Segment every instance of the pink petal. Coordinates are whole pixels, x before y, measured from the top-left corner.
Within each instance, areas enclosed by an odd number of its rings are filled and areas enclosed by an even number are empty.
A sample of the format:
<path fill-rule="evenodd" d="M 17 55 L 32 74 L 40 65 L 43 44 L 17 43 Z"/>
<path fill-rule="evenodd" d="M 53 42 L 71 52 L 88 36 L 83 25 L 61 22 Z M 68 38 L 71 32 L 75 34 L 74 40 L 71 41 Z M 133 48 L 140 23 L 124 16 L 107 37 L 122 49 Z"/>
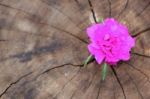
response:
<path fill-rule="evenodd" d="M 130 47 L 136 46 L 135 45 L 135 39 L 130 36 L 126 39 L 128 40 L 126 41 Z"/>
<path fill-rule="evenodd" d="M 93 55 L 98 63 L 101 64 L 103 60 L 108 63 L 111 64 L 117 64 L 118 61 L 123 60 L 125 61 L 130 59 L 130 53 L 129 53 L 132 47 L 135 46 L 135 39 L 131 37 L 129 31 L 128 33 L 128 28 L 124 25 L 120 23 L 114 19 L 113 18 L 109 18 L 105 20 L 104 21 L 104 22 L 100 24 L 94 24 L 88 28 L 87 29 L 87 33 L 92 43 L 88 45 L 89 52 Z"/>
<path fill-rule="evenodd" d="M 96 30 L 99 28 L 99 24 L 93 24 L 93 25 L 87 28 L 87 33 L 89 37 L 89 38 L 94 39 L 96 34 Z"/>
<path fill-rule="evenodd" d="M 101 51 L 102 50 L 99 50 L 95 48 L 94 48 L 92 44 L 89 44 L 88 46 L 89 52 L 93 55 L 94 55 L 95 58 L 98 63 L 101 64 L 104 59 L 105 56 L 104 55 Z"/>

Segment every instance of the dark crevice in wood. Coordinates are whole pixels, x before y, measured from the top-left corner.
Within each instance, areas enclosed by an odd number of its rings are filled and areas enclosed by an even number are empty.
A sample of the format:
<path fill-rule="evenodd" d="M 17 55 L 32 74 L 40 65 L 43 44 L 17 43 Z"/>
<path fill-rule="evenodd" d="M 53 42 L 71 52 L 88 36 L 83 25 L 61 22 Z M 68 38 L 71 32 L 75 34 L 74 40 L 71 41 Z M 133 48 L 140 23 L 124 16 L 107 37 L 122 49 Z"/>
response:
<path fill-rule="evenodd" d="M 124 97 L 124 99 L 126 99 L 126 97 L 124 89 L 122 84 L 120 80 L 116 71 L 113 66 L 110 66 L 116 78 L 116 79 L 118 82 L 122 90 Z"/>
<path fill-rule="evenodd" d="M 137 37 L 146 32 L 150 30 L 150 27 L 147 28 L 140 31 L 134 35 L 131 36 L 133 37 Z"/>
<path fill-rule="evenodd" d="M 108 1 L 109 9 L 109 17 L 112 17 L 111 5 L 111 1 L 110 0 L 106 0 Z"/>
<path fill-rule="evenodd" d="M 129 0 L 126 0 L 125 6 L 124 7 L 120 13 L 119 13 L 117 18 L 119 18 L 127 8 L 129 3 Z"/>
<path fill-rule="evenodd" d="M 35 80 L 40 77 L 40 76 L 49 72 L 56 69 L 64 67 L 70 65 L 68 66 L 79 67 L 83 67 L 84 65 L 85 64 L 81 64 L 77 65 L 79 64 L 66 63 L 61 65 L 60 65 L 52 67 L 53 68 L 49 68 L 45 70 L 41 73 L 36 76 L 34 80 Z"/>
<path fill-rule="evenodd" d="M 80 64 L 78 65 L 70 63 L 66 63 L 68 64 L 65 64 L 53 67 L 46 70 L 39 75 L 42 75 L 51 71 L 52 70 L 62 67 L 69 65 L 75 67 L 83 67 L 84 65 L 85 64 Z"/>
<path fill-rule="evenodd" d="M 129 78 L 133 84 L 134 84 L 137 91 L 141 98 L 141 99 L 145 99 L 144 98 L 137 85 L 133 79 L 129 74 L 126 69 L 126 73 L 129 77 Z"/>
<path fill-rule="evenodd" d="M 130 53 L 136 55 L 141 56 L 146 58 L 150 58 L 150 56 L 138 53 L 134 52 Z"/>
<path fill-rule="evenodd" d="M 67 31 L 58 27 L 50 25 L 51 24 L 45 23 L 40 23 L 38 24 L 43 24 L 51 27 L 55 29 L 63 32 L 77 39 L 86 44 L 88 44 L 88 42 L 86 40 L 82 39 L 79 37 L 75 35 L 74 34 Z"/>
<path fill-rule="evenodd" d="M 67 31 L 59 28 L 55 26 L 50 26 L 56 29 L 64 32 L 70 35 L 83 42 L 86 44 L 88 44 L 88 42 L 75 35 L 74 34 Z"/>
<path fill-rule="evenodd" d="M 23 79 L 29 75 L 33 73 L 31 72 L 28 73 L 22 76 L 14 82 L 10 83 L 8 87 L 0 94 L 0 98 L 5 94 L 6 94 L 7 91 L 14 85 L 15 85 Z"/>
<path fill-rule="evenodd" d="M 42 24 L 48 26 L 49 26 L 55 29 L 63 32 L 77 39 L 86 44 L 89 43 L 83 39 L 82 39 L 79 37 L 75 35 L 74 34 L 67 31 L 58 27 L 51 25 L 47 23 L 41 22 L 37 22 L 38 24 Z M 32 20 L 31 19 L 31 21 L 32 21 Z M 45 35 L 45 37 L 46 37 L 46 36 Z"/>
<path fill-rule="evenodd" d="M 33 82 L 31 81 L 36 81 L 40 76 L 45 74 L 53 70 L 64 67 L 69 65 L 70 66 L 76 67 L 80 67 L 80 68 L 84 66 L 84 64 L 74 64 L 70 63 L 66 63 L 61 65 L 60 65 L 52 67 L 53 68 L 49 68 L 45 70 L 41 73 L 37 74 L 33 79 L 28 82 L 29 83 Z M 13 85 L 12 83 L 11 85 Z M 28 75 L 29 75 L 29 74 L 28 73 Z M 20 80 L 19 79 L 19 81 L 20 81 Z M 8 90 L 8 89 L 7 88 L 7 90 Z"/>
<path fill-rule="evenodd" d="M 71 35 L 72 36 L 73 36 L 79 40 L 85 43 L 89 43 L 88 42 L 75 35 L 74 34 L 69 32 L 65 30 L 59 29 L 58 27 L 52 26 L 50 24 L 42 22 L 37 22 L 35 23 L 46 25 L 54 28 L 57 29 L 64 31 L 66 33 Z M 33 16 L 33 14 L 27 12 L 20 9 L 15 8 L 8 5 L 7 5 L 0 3 L 0 6 L 2 6 L 10 8 L 24 13 L 30 16 Z M 49 36 L 39 34 L 31 33 L 29 34 L 31 34 L 44 37 L 48 37 Z M 30 20 L 34 22 L 36 21 L 32 20 Z M 44 2 L 44 1 L 43 0 L 43 2 Z M 70 20 L 70 19 L 69 18 L 69 20 Z"/>
<path fill-rule="evenodd" d="M 139 72 L 146 77 L 147 80 L 150 84 L 150 81 L 149 76 L 144 73 L 144 72 L 137 68 L 133 65 L 127 62 L 124 62 L 132 68 Z"/>
<path fill-rule="evenodd" d="M 88 0 L 88 4 L 89 4 L 92 15 L 95 22 L 96 23 L 98 23 L 97 20 L 95 12 L 92 4 L 91 0 Z"/>
<path fill-rule="evenodd" d="M 74 34 L 67 31 L 58 27 L 50 25 L 50 24 L 42 22 L 38 22 L 36 23 L 41 24 L 49 26 L 55 29 L 63 32 L 77 39 L 86 44 L 89 43 L 83 39 L 82 39 L 79 37 L 75 35 Z"/>
<path fill-rule="evenodd" d="M 140 13 L 138 13 L 136 17 L 140 17 L 138 16 L 142 15 L 142 12 L 143 14 L 145 10 L 149 7 L 150 3 L 150 1 L 142 10 Z"/>

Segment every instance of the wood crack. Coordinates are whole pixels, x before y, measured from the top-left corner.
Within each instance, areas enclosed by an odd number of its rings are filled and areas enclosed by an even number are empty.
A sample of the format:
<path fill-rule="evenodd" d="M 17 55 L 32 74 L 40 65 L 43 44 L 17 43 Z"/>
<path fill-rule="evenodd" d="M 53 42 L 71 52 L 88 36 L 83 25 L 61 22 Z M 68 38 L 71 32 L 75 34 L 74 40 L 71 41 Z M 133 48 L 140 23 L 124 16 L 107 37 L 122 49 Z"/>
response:
<path fill-rule="evenodd" d="M 64 32 L 72 36 L 86 44 L 88 43 L 88 42 L 75 35 L 74 34 L 67 31 L 59 28 L 55 26 L 50 26 L 56 29 Z"/>
<path fill-rule="evenodd" d="M 6 94 L 9 89 L 14 85 L 15 85 L 23 79 L 29 75 L 33 73 L 31 72 L 28 73 L 22 76 L 14 82 L 10 83 L 8 87 L 0 94 L 0 98 L 5 94 Z"/>
<path fill-rule="evenodd" d="M 36 76 L 32 81 L 38 79 L 40 76 L 45 74 L 53 70 L 64 67 L 70 65 L 68 66 L 79 67 L 83 67 L 85 65 L 83 64 L 74 64 L 70 63 L 67 63 L 60 65 L 52 67 L 53 68 L 49 68 L 45 70 L 41 73 Z M 31 81 L 30 80 L 30 82 L 31 82 Z"/>
<path fill-rule="evenodd" d="M 44 22 L 37 22 L 35 20 L 31 20 L 33 22 L 37 23 L 37 24 L 42 24 L 42 25 L 50 26 L 50 27 L 57 29 L 57 30 L 63 31 L 64 33 L 68 34 L 74 37 L 77 39 L 87 44 L 88 42 L 75 35 L 73 33 L 71 33 L 65 30 L 63 30 L 55 26 L 53 26 L 47 23 L 44 23 Z M 5 7 L 19 11 L 19 12 L 22 12 L 30 16 L 33 16 L 33 14 L 30 13 L 22 10 L 24 10 L 18 9 L 10 6 L 8 5 L 2 4 L 2 3 L 0 3 L 0 6 L 4 6 Z M 32 34 L 37 36 L 42 36 L 42 37 L 50 37 L 46 35 L 36 34 L 35 33 L 28 33 L 28 34 Z M 35 15 L 34 15 L 35 16 Z M 23 32 L 22 32 L 23 33 Z M 26 32 L 27 33 L 27 32 Z"/>
<path fill-rule="evenodd" d="M 46 70 L 39 75 L 42 75 L 51 71 L 52 70 L 62 67 L 69 65 L 75 67 L 83 67 L 85 65 L 83 64 L 76 65 L 71 63 L 66 63 L 68 64 L 65 64 L 53 67 Z"/>
<path fill-rule="evenodd" d="M 92 4 L 91 0 L 88 0 L 88 4 L 89 4 L 92 15 L 95 22 L 96 23 L 98 23 L 97 20 L 95 12 Z"/>
<path fill-rule="evenodd" d="M 136 55 L 141 56 L 146 58 L 150 58 L 150 56 L 138 53 L 134 52 L 130 53 Z"/>
<path fill-rule="evenodd" d="M 78 65 L 70 63 L 68 63 L 61 65 L 57 66 L 47 69 L 38 75 L 36 76 L 34 80 L 35 80 L 40 76 L 51 71 L 52 70 L 63 67 L 69 65 L 75 67 L 81 67 L 85 66 L 82 64 Z M 30 72 L 30 73 L 24 75 L 14 82 L 13 82 L 10 84 L 9 85 L 0 95 L 0 99 L 13 85 L 15 85 L 23 79 L 29 75 L 33 73 L 34 72 Z"/>
<path fill-rule="evenodd" d="M 124 89 L 122 84 L 118 76 L 116 71 L 115 70 L 113 66 L 110 66 L 115 76 L 117 81 L 118 81 L 118 83 L 120 86 L 122 90 L 124 97 L 124 99 L 126 99 L 126 97 Z"/>
<path fill-rule="evenodd" d="M 137 37 L 146 32 L 150 30 L 150 27 L 149 27 L 145 29 L 144 29 L 133 35 L 131 36 L 133 37 Z"/>

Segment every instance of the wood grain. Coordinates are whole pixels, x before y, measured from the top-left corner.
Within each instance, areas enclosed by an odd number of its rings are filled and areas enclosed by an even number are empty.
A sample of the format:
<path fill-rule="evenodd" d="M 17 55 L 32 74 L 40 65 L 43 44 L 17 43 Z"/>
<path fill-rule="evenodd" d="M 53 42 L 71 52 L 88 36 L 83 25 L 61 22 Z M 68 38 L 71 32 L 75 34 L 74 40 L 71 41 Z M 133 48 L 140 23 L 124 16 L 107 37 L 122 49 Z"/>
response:
<path fill-rule="evenodd" d="M 3 99 L 150 99 L 150 34 L 150 24 L 149 20 L 150 12 L 150 0 L 0 0 L 0 98 Z M 126 62 L 120 62 L 117 67 L 109 67 L 108 74 L 105 81 L 101 81 L 101 66 L 97 65 L 93 60 L 87 67 L 83 67 L 83 62 L 89 54 L 87 50 L 87 46 L 88 40 L 85 29 L 91 24 L 97 22 L 100 17 L 106 18 L 109 17 L 113 17 L 128 26 L 131 35 L 136 38 L 136 45 L 132 52 L 130 61 Z"/>

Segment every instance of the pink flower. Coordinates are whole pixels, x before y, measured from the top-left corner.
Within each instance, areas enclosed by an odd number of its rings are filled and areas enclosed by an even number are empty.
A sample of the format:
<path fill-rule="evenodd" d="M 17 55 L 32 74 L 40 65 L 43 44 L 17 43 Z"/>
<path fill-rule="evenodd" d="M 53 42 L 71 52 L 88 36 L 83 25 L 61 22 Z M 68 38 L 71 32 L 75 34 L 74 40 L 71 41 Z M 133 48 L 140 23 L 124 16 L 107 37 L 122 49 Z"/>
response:
<path fill-rule="evenodd" d="M 102 23 L 94 24 L 91 26 L 87 28 L 87 33 L 89 37 L 91 42 L 88 46 L 88 48 L 89 52 L 93 55 L 98 63 L 101 64 L 103 61 L 109 64 L 117 64 L 117 62 L 121 60 L 126 61 L 130 59 L 130 51 L 133 46 L 134 48 L 135 42 L 135 41 L 129 34 L 128 30 L 126 26 L 118 22 L 114 19 L 113 18 L 109 18 L 103 21 L 105 22 Z"/>

